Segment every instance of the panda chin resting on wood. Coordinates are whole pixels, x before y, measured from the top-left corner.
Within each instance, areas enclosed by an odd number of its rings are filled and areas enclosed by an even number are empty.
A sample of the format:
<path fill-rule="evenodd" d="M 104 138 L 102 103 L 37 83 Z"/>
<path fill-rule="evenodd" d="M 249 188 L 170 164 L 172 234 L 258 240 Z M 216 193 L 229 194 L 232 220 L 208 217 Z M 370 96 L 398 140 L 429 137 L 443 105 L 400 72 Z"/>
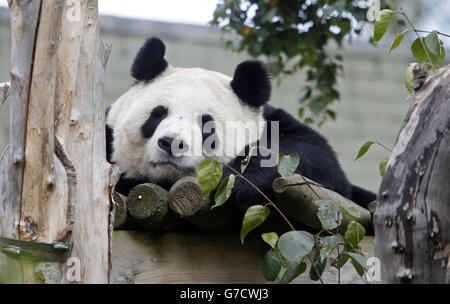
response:
<path fill-rule="evenodd" d="M 322 136 L 284 111 L 267 105 L 271 91 L 270 76 L 259 61 L 245 61 L 238 65 L 232 78 L 217 72 L 196 68 L 178 68 L 170 66 L 164 58 L 165 46 L 159 38 L 152 38 L 147 40 L 138 53 L 131 68 L 131 74 L 136 80 L 135 84 L 116 101 L 107 111 L 106 135 L 107 139 L 107 159 L 119 166 L 122 175 L 116 187 L 117 192 L 126 195 L 138 184 L 151 182 L 168 189 L 180 178 L 186 176 L 196 176 L 199 165 L 207 157 L 216 159 L 239 171 L 243 160 L 250 151 L 254 152 L 244 173 L 245 177 L 271 198 L 273 197 L 272 181 L 279 176 L 276 163 L 276 152 L 287 154 L 299 153 L 300 158 L 299 171 L 305 176 L 338 193 L 364 207 L 375 198 L 375 194 L 350 184 L 339 164 L 333 150 Z M 263 197 L 244 180 L 237 178 L 228 203 L 234 204 L 245 210 L 251 205 L 267 203 Z M 223 173 L 223 179 L 233 172 L 225 166 Z M 262 146 L 266 148 L 249 149 Z"/>

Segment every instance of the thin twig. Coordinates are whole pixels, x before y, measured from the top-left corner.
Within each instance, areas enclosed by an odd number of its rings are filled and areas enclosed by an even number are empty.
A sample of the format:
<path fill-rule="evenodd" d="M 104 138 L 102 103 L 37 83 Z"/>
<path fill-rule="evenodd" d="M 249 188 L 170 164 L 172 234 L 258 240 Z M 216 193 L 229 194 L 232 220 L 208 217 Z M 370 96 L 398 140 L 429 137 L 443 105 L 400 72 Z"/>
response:
<path fill-rule="evenodd" d="M 307 256 L 310 262 L 312 267 L 314 267 L 314 269 L 316 272 L 318 276 L 321 283 L 321 284 L 325 284 L 322 279 L 320 274 L 318 270 L 314 264 L 310 256 L 308 254 Z"/>
<path fill-rule="evenodd" d="M 450 37 L 450 35 L 437 31 L 438 30 L 434 31 L 420 30 L 416 30 L 417 32 L 428 33 L 436 32 L 438 35 L 447 36 L 445 37 Z"/>
<path fill-rule="evenodd" d="M 409 24 L 416 34 L 425 52 L 429 62 L 433 70 L 437 70 L 436 69 L 433 64 L 430 56 L 421 36 L 420 36 L 418 31 L 414 26 L 407 15 L 401 7 L 401 9 L 400 11 L 396 11 L 396 13 L 403 15 Z"/>
<path fill-rule="evenodd" d="M 296 171 L 302 178 L 306 184 L 311 190 L 318 198 L 319 200 L 321 199 L 319 195 L 316 192 L 311 186 L 304 176 L 303 175 L 297 168 Z"/>
<path fill-rule="evenodd" d="M 374 143 L 378 144 L 379 145 L 390 152 L 392 152 L 392 150 L 388 148 L 384 145 L 381 143 L 375 141 Z"/>
<path fill-rule="evenodd" d="M 283 218 L 288 224 L 293 231 L 297 231 L 296 230 L 294 227 L 284 214 L 278 208 L 259 188 L 246 178 L 239 172 L 227 164 L 223 163 L 222 164 L 231 170 L 236 173 L 236 175 L 244 180 L 249 184 L 265 198 L 269 203 L 269 205 L 272 205 Z"/>
<path fill-rule="evenodd" d="M 338 284 L 340 284 L 340 267 L 338 267 Z M 337 248 L 337 255 L 338 253 L 337 257 L 338 257 L 340 256 L 339 245 L 338 243 Z"/>

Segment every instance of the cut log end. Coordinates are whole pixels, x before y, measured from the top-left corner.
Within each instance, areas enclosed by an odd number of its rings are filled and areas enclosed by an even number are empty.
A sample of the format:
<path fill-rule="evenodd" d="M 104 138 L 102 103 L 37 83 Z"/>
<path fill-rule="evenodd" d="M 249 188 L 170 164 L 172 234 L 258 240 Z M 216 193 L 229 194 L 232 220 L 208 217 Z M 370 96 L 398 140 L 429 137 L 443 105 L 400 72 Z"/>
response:
<path fill-rule="evenodd" d="M 189 217 L 194 215 L 200 212 L 209 210 L 210 205 L 210 201 L 208 196 L 203 195 L 199 185 L 195 177 L 184 177 L 175 183 L 170 190 L 169 197 L 169 203 L 170 207 L 174 212 L 183 217 Z"/>
<path fill-rule="evenodd" d="M 165 216 L 168 210 L 168 191 L 157 185 L 148 183 L 139 185 L 130 192 L 127 203 L 129 212 L 132 217 L 138 220 L 144 220 L 150 224 L 158 224 Z"/>
<path fill-rule="evenodd" d="M 113 196 L 114 201 L 115 205 L 115 214 L 114 225 L 114 229 L 120 229 L 124 228 L 126 224 L 128 219 L 127 208 L 127 198 L 119 193 L 115 192 Z"/>

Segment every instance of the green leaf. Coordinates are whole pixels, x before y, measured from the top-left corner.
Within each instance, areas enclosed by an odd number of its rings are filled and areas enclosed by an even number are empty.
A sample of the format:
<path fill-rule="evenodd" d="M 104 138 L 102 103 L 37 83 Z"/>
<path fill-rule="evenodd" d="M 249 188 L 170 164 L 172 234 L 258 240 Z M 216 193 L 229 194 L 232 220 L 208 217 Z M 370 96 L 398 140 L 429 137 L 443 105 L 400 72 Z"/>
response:
<path fill-rule="evenodd" d="M 318 217 L 321 223 L 323 228 L 328 231 L 332 230 L 340 226 L 342 222 L 343 217 L 339 207 L 333 202 L 329 200 L 318 200 L 314 203 L 319 207 L 318 213 Z"/>
<path fill-rule="evenodd" d="M 312 264 L 310 267 L 310 271 L 309 275 L 311 280 L 316 281 L 318 281 L 320 277 L 323 273 L 325 269 L 327 261 L 327 259 L 326 258 L 322 259 L 320 255 L 321 254 L 316 254 Z"/>
<path fill-rule="evenodd" d="M 351 221 L 348 225 L 345 234 L 344 238 L 345 242 L 354 248 L 358 246 L 358 244 L 364 237 L 366 233 L 365 228 L 359 223 L 355 221 Z"/>
<path fill-rule="evenodd" d="M 251 156 L 250 154 L 246 156 L 241 162 L 241 173 L 245 173 L 244 172 L 248 165 L 250 161 Z"/>
<path fill-rule="evenodd" d="M 369 141 L 367 142 L 361 146 L 361 147 L 358 153 L 356 159 L 355 157 L 355 161 L 363 156 L 369 149 L 374 143 L 375 142 Z"/>
<path fill-rule="evenodd" d="M 265 253 L 263 263 L 263 274 L 264 278 L 268 281 L 274 281 L 277 277 L 281 270 L 282 265 L 280 260 L 273 250 L 271 249 Z"/>
<path fill-rule="evenodd" d="M 341 253 L 341 254 L 337 256 L 335 260 L 333 261 L 331 265 L 336 268 L 339 269 L 342 267 L 343 267 L 350 257 L 344 253 Z"/>
<path fill-rule="evenodd" d="M 355 219 L 360 219 L 361 215 L 359 210 L 357 208 L 353 207 L 346 207 L 340 206 L 341 210 L 346 214 Z"/>
<path fill-rule="evenodd" d="M 374 29 L 374 33 L 373 42 L 376 43 L 381 40 L 381 39 L 384 35 L 391 21 L 393 16 L 396 13 L 393 11 L 388 9 L 384 9 L 379 12 L 375 22 Z"/>
<path fill-rule="evenodd" d="M 429 60 L 424 48 L 418 37 L 412 44 L 411 47 L 411 51 L 417 61 L 418 62 L 424 64 L 429 64 Z M 441 45 L 440 54 L 439 56 L 438 56 L 434 54 L 429 50 L 427 46 L 426 47 L 432 63 L 435 68 L 439 68 L 443 66 L 444 61 L 445 57 L 445 50 Z"/>
<path fill-rule="evenodd" d="M 363 276 L 364 272 L 364 269 L 367 270 L 371 267 L 368 265 L 367 264 L 367 258 L 361 255 L 356 253 L 347 252 L 344 254 L 348 256 L 352 259 L 352 263 L 355 268 L 355 269 L 360 276 Z"/>
<path fill-rule="evenodd" d="M 269 232 L 271 233 L 265 233 L 261 235 L 262 239 L 273 248 L 275 248 L 276 244 L 278 240 L 278 236 L 277 233 L 273 232 Z"/>
<path fill-rule="evenodd" d="M 287 284 L 297 277 L 305 271 L 307 267 L 306 263 L 302 262 L 298 263 L 293 263 L 287 268 L 282 277 L 280 281 L 281 284 Z"/>
<path fill-rule="evenodd" d="M 282 153 L 279 153 L 278 158 L 278 164 L 277 166 L 279 174 L 283 177 L 286 178 L 292 174 L 294 173 L 298 166 L 300 161 L 299 156 L 297 153 L 290 155 L 286 155 Z"/>
<path fill-rule="evenodd" d="M 247 209 L 247 210 L 244 217 L 240 235 L 241 239 L 242 244 L 243 243 L 245 238 L 248 233 L 260 225 L 266 220 L 270 213 L 270 209 L 267 207 L 260 205 L 254 205 Z"/>
<path fill-rule="evenodd" d="M 414 76 L 413 71 L 414 67 L 419 63 L 410 63 L 407 68 L 406 75 L 406 86 L 409 93 L 414 93 Z"/>
<path fill-rule="evenodd" d="M 384 159 L 380 162 L 379 167 L 381 177 L 385 177 L 384 176 L 386 169 L 389 159 L 389 157 L 388 157 Z"/>
<path fill-rule="evenodd" d="M 235 183 L 235 175 L 231 173 L 228 177 L 223 180 L 216 193 L 215 194 L 215 205 L 210 208 L 214 208 L 220 206 L 226 202 L 230 196 Z"/>
<path fill-rule="evenodd" d="M 341 235 L 339 234 L 334 234 L 336 235 L 327 236 L 320 239 L 320 257 L 323 259 L 327 258 L 330 253 L 335 249 L 341 240 Z"/>
<path fill-rule="evenodd" d="M 389 54 L 390 53 L 400 45 L 404 37 L 407 32 L 412 31 L 408 29 L 407 29 L 402 32 L 402 33 L 397 35 L 392 44 L 389 50 Z"/>
<path fill-rule="evenodd" d="M 300 262 L 312 249 L 314 245 L 314 236 L 309 233 L 305 231 L 291 231 L 286 233 L 281 236 L 278 242 L 278 247 L 282 255 L 288 260 L 292 262 Z"/>
<path fill-rule="evenodd" d="M 439 57 L 441 54 L 441 43 L 440 43 L 438 35 L 436 31 L 433 31 L 423 39 L 424 42 L 428 50 L 434 55 Z"/>
<path fill-rule="evenodd" d="M 309 86 L 305 86 L 300 92 L 298 95 L 297 100 L 298 98 L 299 103 L 303 103 L 306 100 L 311 96 L 312 88 Z"/>
<path fill-rule="evenodd" d="M 207 194 L 216 188 L 219 183 L 223 173 L 222 168 L 220 164 L 217 160 L 205 159 L 200 165 L 198 173 L 198 178 L 199 184 L 203 194 Z"/>

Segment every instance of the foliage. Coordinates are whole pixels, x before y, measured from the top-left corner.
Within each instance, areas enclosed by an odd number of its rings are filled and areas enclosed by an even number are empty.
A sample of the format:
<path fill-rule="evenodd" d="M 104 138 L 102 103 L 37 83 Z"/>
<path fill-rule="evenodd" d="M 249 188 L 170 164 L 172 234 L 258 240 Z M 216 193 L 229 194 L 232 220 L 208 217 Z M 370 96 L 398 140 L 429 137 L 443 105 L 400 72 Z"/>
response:
<path fill-rule="evenodd" d="M 406 86 L 409 92 L 413 93 L 414 89 L 413 84 L 413 68 L 418 63 L 425 64 L 427 68 L 433 70 L 441 68 L 443 66 L 446 53 L 442 42 L 439 38 L 440 35 L 450 37 L 450 36 L 435 30 L 433 31 L 428 31 L 416 29 L 406 13 L 403 9 L 395 11 L 389 9 L 379 10 L 375 19 L 374 28 L 374 33 L 373 42 L 376 43 L 381 40 L 394 19 L 395 14 L 396 15 L 402 16 L 406 21 L 409 27 L 404 29 L 401 33 L 397 34 L 390 47 L 389 53 L 396 49 L 402 42 L 406 34 L 413 33 L 418 37 L 413 42 L 410 47 L 412 54 L 417 62 L 409 64 L 407 70 L 407 75 Z M 423 35 L 425 32 L 426 36 Z"/>
<path fill-rule="evenodd" d="M 370 141 L 368 141 L 362 145 L 355 159 L 356 160 L 360 158 L 366 154 L 366 153 L 374 143 L 382 147 L 387 150 L 387 151 L 392 152 L 391 150 L 384 145 L 378 142 Z M 380 176 L 383 177 L 385 173 L 389 158 L 390 157 L 387 157 L 380 162 L 379 167 Z"/>
<path fill-rule="evenodd" d="M 328 54 L 325 47 L 331 42 L 335 42 L 340 47 L 346 35 L 354 33 L 359 34 L 366 17 L 366 8 L 367 0 L 356 1 L 352 0 L 316 0 L 290 1 L 268 0 L 222 0 L 217 6 L 211 24 L 221 27 L 224 32 L 237 34 L 238 39 L 231 39 L 227 41 L 227 46 L 236 52 L 246 51 L 253 57 L 265 57 L 267 66 L 271 74 L 280 80 L 281 76 L 291 75 L 301 69 L 306 69 L 307 75 L 307 83 L 298 95 L 299 107 L 299 115 L 307 123 L 317 122 L 320 126 L 327 118 L 335 119 L 336 113 L 328 107 L 339 98 L 339 93 L 336 88 L 338 74 L 343 68 L 341 56 Z"/>
<path fill-rule="evenodd" d="M 262 238 L 271 248 L 265 253 L 263 263 L 263 275 L 267 281 L 274 281 L 278 279 L 280 283 L 286 284 L 307 271 L 307 260 L 310 268 L 308 273 L 311 280 L 319 280 L 323 283 L 321 276 L 326 268 L 331 254 L 340 247 L 343 247 L 336 258 L 330 262 L 330 266 L 340 269 L 349 259 L 359 275 L 363 276 L 368 269 L 366 255 L 362 253 L 359 244 L 365 235 L 365 228 L 357 221 L 361 215 L 356 208 L 344 208 L 329 200 L 318 199 L 315 203 L 318 207 L 317 215 L 322 225 L 322 230 L 314 235 L 308 232 L 296 230 L 272 201 L 266 197 L 267 205 L 254 205 L 248 208 L 243 219 L 240 237 L 243 244 L 247 235 L 262 224 L 270 216 L 270 206 L 281 214 L 293 230 L 283 233 L 280 237 L 275 231 L 261 234 Z M 229 197 L 233 187 L 235 178 L 240 178 L 249 183 L 243 174 L 251 156 L 247 156 L 241 165 L 241 173 L 229 167 L 236 172 L 231 183 L 229 177 L 225 178 L 220 185 L 217 176 L 222 176 L 222 169 L 217 167 L 217 160 L 206 159 L 201 165 L 202 170 L 199 170 L 199 183 L 203 189 L 213 190 L 217 186 L 215 197 L 216 204 L 213 208 L 223 204 Z M 298 154 L 286 155 L 279 153 L 277 168 L 281 176 L 288 177 L 296 171 L 300 161 Z M 344 213 L 354 219 L 345 227 L 341 228 Z M 222 162 L 222 166 L 228 166 Z M 215 187 L 211 189 L 214 183 Z"/>

